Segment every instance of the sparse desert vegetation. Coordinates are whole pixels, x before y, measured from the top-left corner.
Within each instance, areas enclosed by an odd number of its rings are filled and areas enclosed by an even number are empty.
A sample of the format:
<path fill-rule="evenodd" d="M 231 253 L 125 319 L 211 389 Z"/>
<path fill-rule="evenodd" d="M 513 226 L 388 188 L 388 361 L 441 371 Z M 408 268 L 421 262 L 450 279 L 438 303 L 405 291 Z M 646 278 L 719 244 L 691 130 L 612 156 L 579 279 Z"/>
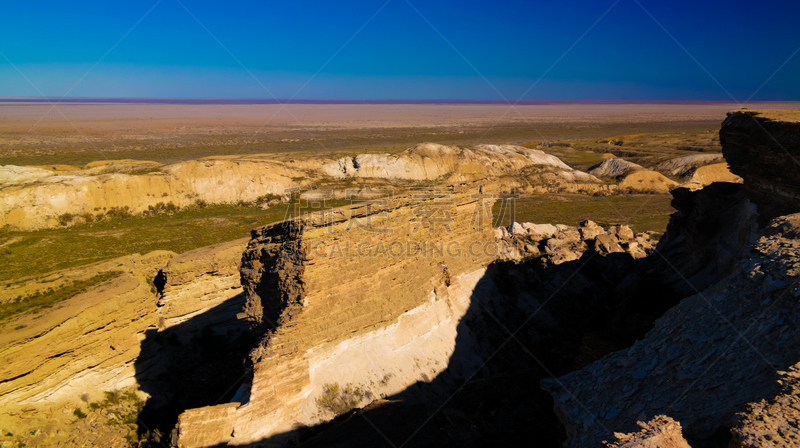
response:
<path fill-rule="evenodd" d="M 546 195 L 524 196 L 514 201 L 513 215 L 507 204 L 499 201 L 494 204 L 493 214 L 497 225 L 507 226 L 514 222 L 527 222 L 561 224 L 575 226 L 584 220 L 589 219 L 605 227 L 615 224 L 627 224 L 636 232 L 652 231 L 659 235 L 664 233 L 670 215 L 675 211 L 671 206 L 672 196 L 660 194 L 646 195 L 629 195 L 595 196 L 572 194 L 548 194 Z"/>
<path fill-rule="evenodd" d="M 167 206 L 141 216 L 133 216 L 123 211 L 114 211 L 106 214 L 106 218 L 87 222 L 67 228 L 48 229 L 30 232 L 0 231 L 0 240 L 11 243 L 0 248 L 0 281 L 8 282 L 18 278 L 45 274 L 52 271 L 74 267 L 134 253 L 144 254 L 154 250 L 169 250 L 180 253 L 197 248 L 248 236 L 251 229 L 258 226 L 283 220 L 290 216 L 287 212 L 296 202 L 272 206 L 265 210 L 251 203 L 239 205 L 231 204 L 198 205 L 178 210 Z M 345 205 L 350 201 L 327 201 L 326 208 Z M 319 210 L 300 208 L 301 212 Z M 77 254 L 75 248 L 81 248 Z"/>
<path fill-rule="evenodd" d="M 0 324 L 4 320 L 16 315 L 27 312 L 34 312 L 53 307 L 58 303 L 68 299 L 79 293 L 116 277 L 122 273 L 118 271 L 109 271 L 100 273 L 90 278 L 83 280 L 75 280 L 70 285 L 56 288 L 50 288 L 24 296 L 19 296 L 8 302 L 0 303 Z"/>

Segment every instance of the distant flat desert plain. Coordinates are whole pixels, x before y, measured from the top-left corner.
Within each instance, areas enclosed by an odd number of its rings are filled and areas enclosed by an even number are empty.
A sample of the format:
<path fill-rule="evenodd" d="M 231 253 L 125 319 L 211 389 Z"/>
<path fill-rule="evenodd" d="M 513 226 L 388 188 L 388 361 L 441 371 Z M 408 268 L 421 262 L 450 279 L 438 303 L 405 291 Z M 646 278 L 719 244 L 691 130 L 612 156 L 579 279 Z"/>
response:
<path fill-rule="evenodd" d="M 423 141 L 465 145 L 484 143 L 514 143 L 581 138 L 599 138 L 641 132 L 706 132 L 717 129 L 727 112 L 739 108 L 738 104 L 720 102 L 690 103 L 568 103 L 507 105 L 503 104 L 194 104 L 80 103 L 73 102 L 56 104 L 0 101 L 0 164 L 47 164 L 60 163 L 83 164 L 94 160 L 129 158 L 166 162 L 226 154 L 279 153 L 294 152 L 333 153 L 353 151 L 397 151 Z M 747 103 L 747 109 L 798 109 L 800 102 Z"/>

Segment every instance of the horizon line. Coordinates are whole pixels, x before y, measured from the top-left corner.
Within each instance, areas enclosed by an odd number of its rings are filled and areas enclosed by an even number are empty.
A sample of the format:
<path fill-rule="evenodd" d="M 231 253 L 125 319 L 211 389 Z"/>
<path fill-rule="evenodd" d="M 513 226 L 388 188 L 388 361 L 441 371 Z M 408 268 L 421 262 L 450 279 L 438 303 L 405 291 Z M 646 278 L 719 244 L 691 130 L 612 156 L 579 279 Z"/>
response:
<path fill-rule="evenodd" d="M 563 104 L 722 104 L 738 104 L 731 100 L 633 100 L 547 99 L 525 100 L 512 101 L 485 99 L 366 99 L 342 98 L 337 99 L 259 98 L 223 98 L 167 97 L 17 97 L 13 96 L 5 97 L 0 96 L 0 103 L 101 103 L 112 104 L 116 103 L 139 104 L 182 104 L 191 105 L 216 104 L 223 105 L 232 104 L 278 104 L 282 105 L 293 104 L 332 104 L 376 105 L 385 104 L 411 104 L 496 105 L 540 105 Z M 763 101 L 751 101 L 755 103 L 789 103 L 800 102 L 796 100 L 767 100 Z"/>

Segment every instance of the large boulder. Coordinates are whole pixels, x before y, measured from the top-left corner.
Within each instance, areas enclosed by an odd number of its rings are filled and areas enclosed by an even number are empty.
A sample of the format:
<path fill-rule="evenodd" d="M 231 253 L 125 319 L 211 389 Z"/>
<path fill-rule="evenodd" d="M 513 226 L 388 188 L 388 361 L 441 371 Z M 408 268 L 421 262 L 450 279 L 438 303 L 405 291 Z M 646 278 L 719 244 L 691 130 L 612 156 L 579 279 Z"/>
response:
<path fill-rule="evenodd" d="M 759 111 L 737 111 L 729 113 L 720 130 L 720 139 L 723 149 L 723 153 L 733 173 L 743 177 L 747 196 L 758 206 L 758 210 L 762 217 L 762 224 L 776 217 L 800 211 L 800 110 L 761 110 Z"/>
<path fill-rule="evenodd" d="M 528 234 L 528 231 L 520 224 L 516 222 L 513 222 L 508 228 L 508 233 L 515 236 Z"/>
<path fill-rule="evenodd" d="M 549 224 L 539 224 L 523 223 L 522 226 L 528 230 L 530 234 L 535 235 L 542 237 L 550 237 L 554 235 L 558 230 L 555 225 Z"/>
<path fill-rule="evenodd" d="M 593 239 L 599 235 L 604 233 L 604 229 L 593 221 L 589 220 L 582 221 L 579 229 L 580 235 L 582 240 L 588 240 Z"/>

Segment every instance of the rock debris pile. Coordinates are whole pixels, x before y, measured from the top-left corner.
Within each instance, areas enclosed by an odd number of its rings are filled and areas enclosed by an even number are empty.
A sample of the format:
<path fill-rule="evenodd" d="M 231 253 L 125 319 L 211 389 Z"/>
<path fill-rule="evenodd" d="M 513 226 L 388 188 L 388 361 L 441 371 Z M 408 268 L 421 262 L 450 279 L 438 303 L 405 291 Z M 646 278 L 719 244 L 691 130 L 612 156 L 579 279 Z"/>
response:
<path fill-rule="evenodd" d="M 628 225 L 614 225 L 606 229 L 591 220 L 585 220 L 578 226 L 523 223 L 514 222 L 508 227 L 498 227 L 494 229 L 495 239 L 501 243 L 501 258 L 519 260 L 540 256 L 544 264 L 555 265 L 579 259 L 586 251 L 591 249 L 603 256 L 613 253 L 627 253 L 636 259 L 644 258 L 654 250 L 657 241 L 653 236 L 653 232 L 635 233 Z"/>

